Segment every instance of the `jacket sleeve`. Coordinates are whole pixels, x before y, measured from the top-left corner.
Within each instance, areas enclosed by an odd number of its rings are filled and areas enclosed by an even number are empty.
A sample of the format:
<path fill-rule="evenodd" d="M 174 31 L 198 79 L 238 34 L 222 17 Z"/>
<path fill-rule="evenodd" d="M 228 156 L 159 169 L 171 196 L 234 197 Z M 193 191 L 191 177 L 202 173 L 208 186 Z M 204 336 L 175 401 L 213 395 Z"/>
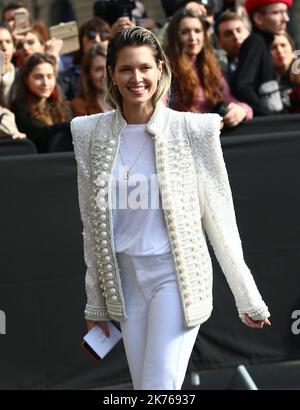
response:
<path fill-rule="evenodd" d="M 261 296 L 257 288 L 252 275 L 244 260 L 243 252 L 240 237 L 238 230 L 229 180 L 224 160 L 220 140 L 220 123 L 221 117 L 213 114 L 207 114 L 200 117 L 198 113 L 198 126 L 194 124 L 195 156 L 196 162 L 200 161 L 202 165 L 201 169 L 203 173 L 201 180 L 204 185 L 204 207 L 202 220 L 204 229 L 208 236 L 220 265 L 234 296 L 240 318 L 244 321 L 244 313 L 248 313 L 253 320 L 263 320 L 270 316 L 268 309 Z"/>
<path fill-rule="evenodd" d="M 257 93 L 254 86 L 258 72 L 261 70 L 261 62 L 264 57 L 263 54 L 264 47 L 263 40 L 258 36 L 251 35 L 247 38 L 243 44 L 240 51 L 238 66 L 234 75 L 233 84 L 233 92 L 238 99 L 245 102 L 251 106 L 256 116 L 257 115 L 272 115 L 272 112 L 265 107 Z"/>
<path fill-rule="evenodd" d="M 71 123 L 71 127 L 75 156 L 77 162 L 78 188 L 79 203 L 81 218 L 83 225 L 83 235 L 84 257 L 87 268 L 85 280 L 87 298 L 87 302 L 85 310 L 85 318 L 89 320 L 109 320 L 107 308 L 105 299 L 101 292 L 100 283 L 98 279 L 96 263 L 96 257 L 94 247 L 94 242 L 92 226 L 92 198 L 93 194 L 92 183 L 92 174 L 90 168 L 90 154 L 91 132 L 93 129 L 87 121 L 91 121 L 85 117 L 74 119 Z"/>

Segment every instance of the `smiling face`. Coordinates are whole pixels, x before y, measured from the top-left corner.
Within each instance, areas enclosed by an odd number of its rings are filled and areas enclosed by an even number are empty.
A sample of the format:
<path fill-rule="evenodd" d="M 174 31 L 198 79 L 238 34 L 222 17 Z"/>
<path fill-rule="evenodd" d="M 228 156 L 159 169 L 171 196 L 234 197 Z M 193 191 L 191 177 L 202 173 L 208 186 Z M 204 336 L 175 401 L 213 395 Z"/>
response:
<path fill-rule="evenodd" d="M 151 48 L 147 46 L 127 46 L 120 50 L 117 56 L 115 70 L 113 71 L 109 66 L 109 72 L 112 79 L 116 84 L 122 97 L 123 108 L 140 105 L 152 107 L 152 98 L 156 91 L 158 82 L 162 72 L 162 61 L 158 66 L 157 64 Z"/>
<path fill-rule="evenodd" d="M 198 18 L 190 17 L 184 17 L 179 24 L 179 31 L 178 35 L 180 44 L 184 54 L 185 54 L 189 57 L 195 57 L 202 51 L 204 44 L 204 33 L 203 26 L 201 22 Z"/>
<path fill-rule="evenodd" d="M 36 96 L 41 99 L 48 99 L 54 90 L 56 83 L 54 68 L 51 64 L 47 63 L 43 63 L 35 66 L 28 76 L 27 80 L 27 84 L 30 91 Z"/>

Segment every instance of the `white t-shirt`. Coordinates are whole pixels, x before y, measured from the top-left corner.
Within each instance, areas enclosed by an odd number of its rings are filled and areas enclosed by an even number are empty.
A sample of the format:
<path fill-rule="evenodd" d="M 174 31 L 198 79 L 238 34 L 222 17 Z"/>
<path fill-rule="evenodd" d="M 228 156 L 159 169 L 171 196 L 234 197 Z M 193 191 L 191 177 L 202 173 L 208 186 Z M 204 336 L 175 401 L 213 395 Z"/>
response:
<path fill-rule="evenodd" d="M 139 125 L 127 125 L 121 137 L 120 148 L 113 176 L 113 229 L 115 246 L 116 252 L 123 252 L 129 255 L 135 256 L 150 255 L 157 255 L 167 253 L 171 251 L 171 247 L 163 213 L 159 191 L 156 172 L 154 141 L 146 129 L 146 124 Z M 129 179 L 124 178 L 126 168 L 129 169 L 130 175 Z"/>

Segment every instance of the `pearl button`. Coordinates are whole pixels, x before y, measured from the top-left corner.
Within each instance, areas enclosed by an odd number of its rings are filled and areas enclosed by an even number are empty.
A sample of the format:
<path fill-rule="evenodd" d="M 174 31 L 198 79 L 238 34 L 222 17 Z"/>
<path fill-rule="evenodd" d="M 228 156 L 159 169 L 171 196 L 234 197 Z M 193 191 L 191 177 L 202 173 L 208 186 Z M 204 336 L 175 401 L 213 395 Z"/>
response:
<path fill-rule="evenodd" d="M 97 185 L 103 188 L 104 187 L 106 186 L 106 181 L 102 179 L 102 180 L 99 181 Z"/>
<path fill-rule="evenodd" d="M 106 231 L 102 231 L 100 234 L 102 238 L 107 238 L 108 237 L 108 233 Z"/>
<path fill-rule="evenodd" d="M 113 295 L 111 299 L 114 301 L 117 301 L 118 300 L 117 296 L 114 295 L 114 297 Z"/>
<path fill-rule="evenodd" d="M 104 260 L 106 263 L 111 262 L 112 258 L 109 256 L 105 256 Z"/>
<path fill-rule="evenodd" d="M 116 141 L 111 139 L 110 139 L 108 143 L 111 147 L 117 146 L 116 145 Z"/>
<path fill-rule="evenodd" d="M 108 241 L 104 240 L 102 240 L 101 243 L 102 246 L 106 247 L 108 243 Z"/>

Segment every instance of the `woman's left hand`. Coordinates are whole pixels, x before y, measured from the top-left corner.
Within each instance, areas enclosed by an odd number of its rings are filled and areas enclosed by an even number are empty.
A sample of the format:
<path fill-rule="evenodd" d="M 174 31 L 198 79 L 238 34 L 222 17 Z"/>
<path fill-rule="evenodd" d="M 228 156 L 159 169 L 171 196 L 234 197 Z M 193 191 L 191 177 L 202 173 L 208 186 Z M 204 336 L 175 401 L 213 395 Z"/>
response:
<path fill-rule="evenodd" d="M 250 327 L 260 329 L 264 327 L 264 325 L 271 326 L 271 324 L 269 320 L 267 319 L 263 320 L 259 320 L 255 321 L 254 320 L 250 318 L 250 316 L 246 313 L 245 315 L 244 313 L 245 323 L 246 325 Z"/>
<path fill-rule="evenodd" d="M 228 111 L 226 115 L 224 117 L 224 122 L 226 126 L 231 127 L 237 126 L 240 123 L 245 120 L 247 116 L 247 112 L 244 108 L 239 105 L 235 103 L 230 103 L 228 106 Z"/>

